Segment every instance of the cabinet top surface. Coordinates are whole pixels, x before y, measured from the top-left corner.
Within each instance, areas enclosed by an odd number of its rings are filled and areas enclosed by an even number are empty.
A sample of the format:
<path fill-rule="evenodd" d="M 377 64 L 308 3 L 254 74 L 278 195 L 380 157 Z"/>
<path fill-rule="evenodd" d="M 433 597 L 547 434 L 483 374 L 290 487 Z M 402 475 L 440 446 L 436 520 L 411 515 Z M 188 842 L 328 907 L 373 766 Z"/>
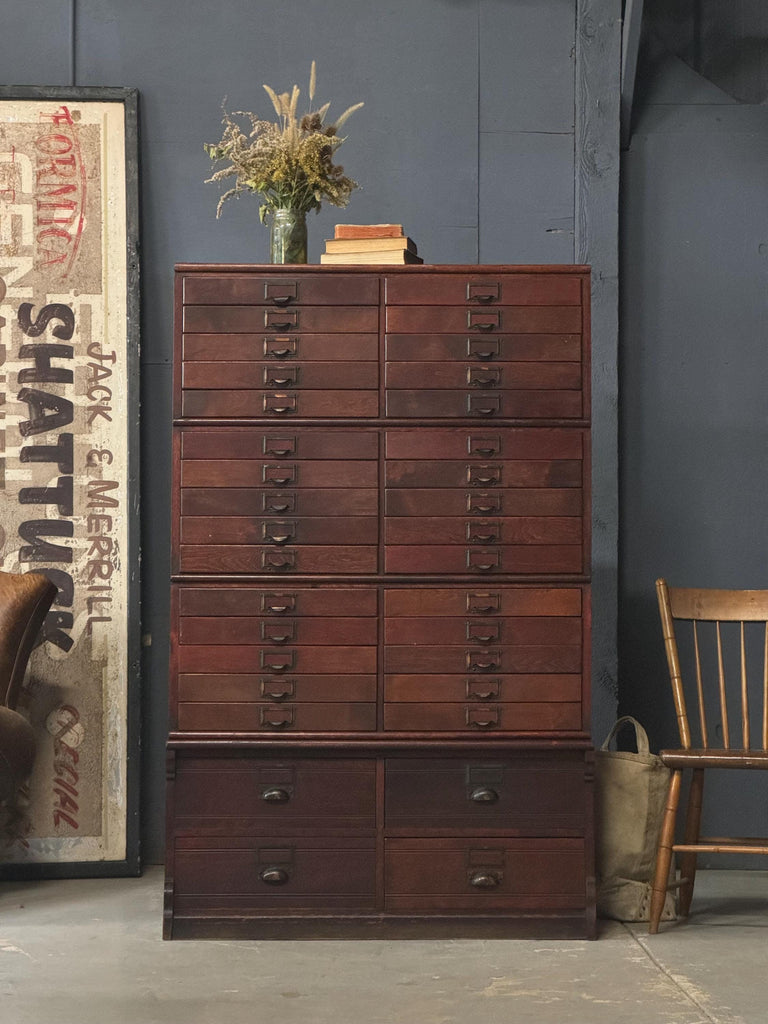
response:
<path fill-rule="evenodd" d="M 587 274 L 591 271 L 588 265 L 567 264 L 535 265 L 489 265 L 475 264 L 459 265 L 437 264 L 408 265 L 370 264 L 344 264 L 331 266 L 318 264 L 217 264 L 179 263 L 174 266 L 177 273 L 272 273 L 281 275 L 309 273 L 330 274 L 349 273 L 375 275 L 409 274 L 414 275 L 434 273 L 449 274 L 521 273 L 528 274 Z"/>

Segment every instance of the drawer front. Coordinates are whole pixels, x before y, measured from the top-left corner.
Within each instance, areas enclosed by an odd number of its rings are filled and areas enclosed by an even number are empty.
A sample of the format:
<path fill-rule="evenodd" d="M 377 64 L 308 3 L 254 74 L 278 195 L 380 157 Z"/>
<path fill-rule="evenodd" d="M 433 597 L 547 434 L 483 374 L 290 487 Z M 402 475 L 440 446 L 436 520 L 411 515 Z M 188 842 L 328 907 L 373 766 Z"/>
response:
<path fill-rule="evenodd" d="M 370 761 L 301 760 L 293 761 L 264 761 L 254 758 L 217 758 L 183 757 L 178 759 L 174 787 L 174 806 L 177 834 L 192 830 L 234 835 L 264 831 L 278 835 L 291 834 L 299 829 L 326 830 L 374 829 L 375 825 L 375 764 Z"/>
<path fill-rule="evenodd" d="M 387 428 L 384 435 L 385 455 L 388 460 L 461 460 L 467 462 L 467 467 L 493 460 L 525 461 L 530 460 L 582 460 L 588 435 L 577 428 L 522 427 L 518 428 L 501 427 L 488 431 L 480 427 L 471 429 L 450 427 L 440 429 L 427 427 L 416 429 Z"/>
<path fill-rule="evenodd" d="M 388 389 L 412 389 L 422 387 L 433 389 L 472 389 L 478 391 L 505 389 L 516 390 L 577 390 L 581 388 L 581 365 L 574 362 L 496 362 L 492 365 L 473 362 L 414 362 L 387 362 L 385 370 L 385 384 Z"/>
<path fill-rule="evenodd" d="M 579 366 L 582 356 L 581 334 L 495 334 L 490 337 L 466 334 L 431 334 L 388 334 L 385 339 L 386 361 L 391 364 L 419 362 L 440 363 L 447 361 L 460 361 L 466 365 L 483 365 L 492 366 L 499 362 L 569 362 Z"/>
<path fill-rule="evenodd" d="M 318 645 L 337 644 L 374 646 L 377 642 L 378 624 L 375 618 L 368 617 L 306 618 L 294 618 L 267 616 L 261 618 L 245 616 L 230 617 L 226 616 L 185 616 L 180 619 L 179 644 L 229 644 Z"/>
<path fill-rule="evenodd" d="M 487 545 L 493 544 L 526 545 L 582 545 L 582 523 L 580 517 L 502 517 L 490 520 L 470 517 L 393 517 L 385 519 L 385 542 L 392 545 L 427 545 L 437 543 Z M 350 542 L 355 543 L 354 536 L 350 536 Z"/>
<path fill-rule="evenodd" d="M 179 703 L 242 703 L 259 702 L 272 704 L 289 702 L 312 703 L 342 703 L 357 702 L 373 704 L 377 697 L 377 678 L 375 674 L 363 675 L 344 674 L 275 676 L 250 673 L 237 674 L 224 672 L 182 673 L 178 676 L 177 691 Z"/>
<path fill-rule="evenodd" d="M 378 596 L 374 588 L 358 588 L 325 586 L 321 589 L 294 587 L 277 591 L 246 586 L 207 586 L 203 587 L 183 586 L 178 589 L 180 614 L 194 616 L 229 616 L 238 615 L 275 617 L 279 620 L 284 617 L 377 616 Z"/>
<path fill-rule="evenodd" d="M 385 553 L 385 568 L 387 572 L 400 574 L 445 573 L 476 575 L 509 574 L 578 574 L 584 570 L 581 545 L 499 545 L 493 548 L 483 548 L 468 546 L 434 544 L 430 546 L 388 546 Z"/>
<path fill-rule="evenodd" d="M 503 273 L 453 274 L 443 273 L 395 276 L 387 277 L 385 283 L 386 303 L 392 305 L 450 305 L 465 304 L 472 307 L 492 307 L 498 305 L 578 305 L 582 302 L 581 277 L 569 274 Z"/>
<path fill-rule="evenodd" d="M 197 517 L 186 516 L 182 518 L 180 526 L 180 540 L 182 544 L 263 544 L 340 545 L 376 545 L 378 541 L 378 524 L 373 518 L 357 517 L 343 517 L 323 518 L 301 517 L 288 520 L 271 517 L 251 517 L 219 516 Z"/>
<path fill-rule="evenodd" d="M 231 673 L 256 673 L 289 677 L 294 673 L 323 674 L 330 673 L 371 674 L 377 671 L 376 648 L 347 646 L 284 647 L 261 645 L 238 646 L 210 645 L 179 645 L 178 652 L 179 672 L 216 673 L 223 666 Z"/>
<path fill-rule="evenodd" d="M 465 829 L 512 832 L 524 836 L 583 836 L 586 827 L 587 795 L 584 758 L 577 753 L 529 755 L 512 759 L 479 757 L 475 760 L 423 759 L 387 759 L 385 770 L 386 829 L 414 834 L 414 830 L 461 830 Z"/>
<path fill-rule="evenodd" d="M 204 839 L 176 839 L 174 855 L 174 899 L 176 912 L 182 914 L 194 911 L 237 915 L 247 910 L 263 908 L 294 908 L 311 909 L 372 908 L 375 900 L 376 861 L 375 840 L 362 838 L 300 838 L 262 843 L 253 840 L 212 837 Z"/>
<path fill-rule="evenodd" d="M 500 615 L 521 616 L 581 616 L 583 607 L 582 588 L 557 586 L 549 587 L 500 586 L 488 589 L 471 587 L 443 588 L 437 587 L 387 588 L 384 597 L 386 617 L 410 617 L 423 615 L 474 616 L 496 616 Z"/>
<path fill-rule="evenodd" d="M 221 361 L 225 363 L 239 363 L 257 360 L 286 364 L 341 361 L 346 362 L 378 362 L 379 350 L 378 334 L 344 334 L 342 341 L 337 334 L 293 334 L 289 335 L 271 334 L 187 334 L 182 337 L 182 363 Z"/>
<path fill-rule="evenodd" d="M 578 703 L 581 699 L 581 674 L 549 674 L 520 673 L 492 675 L 450 675 L 389 674 L 384 677 L 384 694 L 386 703 L 402 704 L 409 703 L 459 703 L 469 705 L 500 702 L 517 704 L 542 702 L 555 703 Z"/>
<path fill-rule="evenodd" d="M 376 705 L 363 703 L 245 703 L 188 703 L 180 701 L 178 705 L 178 728 L 183 731 L 263 732 L 272 733 L 307 732 L 340 733 L 376 730 L 377 721 Z"/>
<path fill-rule="evenodd" d="M 283 335 L 297 333 L 378 333 L 379 319 L 378 309 L 374 306 L 308 306 L 285 307 L 211 304 L 207 305 L 185 305 L 183 311 L 182 330 L 186 333 L 233 333 L 278 334 Z"/>
<path fill-rule="evenodd" d="M 281 488 L 316 487 L 331 488 L 376 488 L 378 481 L 377 463 L 373 460 L 348 461 L 338 460 L 275 461 L 271 460 L 230 458 L 212 460 L 202 459 L 181 461 L 181 487 L 250 487 Z"/>
<path fill-rule="evenodd" d="M 369 390 L 378 388 L 378 367 L 375 363 L 322 362 L 289 365 L 274 361 L 268 362 L 225 363 L 208 361 L 186 362 L 183 367 L 182 389 L 218 389 L 222 390 L 243 389 L 289 389 L 299 391 L 318 389 L 338 389 Z"/>
<path fill-rule="evenodd" d="M 459 306 L 414 305 L 410 306 L 387 305 L 385 330 L 389 334 L 440 334 L 444 333 L 481 336 L 510 333 L 574 334 L 581 332 L 583 315 L 580 306 L 475 306 L 470 304 Z"/>
<path fill-rule="evenodd" d="M 584 846 L 582 840 L 528 840 L 394 839 L 385 842 L 385 911 L 404 913 L 451 911 L 487 913 L 521 910 L 547 912 L 584 908 L 586 901 L 586 878 Z"/>
<path fill-rule="evenodd" d="M 318 516 L 378 516 L 378 491 L 374 489 L 350 489 L 310 488 L 277 490 L 269 487 L 256 488 L 184 488 L 181 492 L 181 514 L 188 516 L 233 516 L 252 515 L 313 517 Z"/>
<path fill-rule="evenodd" d="M 429 674 L 454 673 L 477 675 L 515 673 L 576 673 L 582 670 L 582 649 L 579 643 L 570 644 L 502 645 L 490 647 L 468 641 L 462 646 L 425 646 L 414 649 L 410 646 L 388 645 L 385 650 L 385 671 L 392 673 L 410 673 L 421 672 Z"/>
<path fill-rule="evenodd" d="M 217 391 L 208 389 L 194 390 L 183 390 L 181 398 L 181 416 L 192 418 L 233 418 L 264 417 L 278 419 L 289 419 L 293 417 L 374 417 L 378 415 L 379 405 L 378 391 L 332 390 L 302 393 L 248 390 L 235 390 Z"/>
<path fill-rule="evenodd" d="M 580 701 L 572 703 L 487 703 L 479 704 L 468 701 L 464 703 L 386 703 L 384 710 L 384 728 L 391 731 L 464 732 L 484 733 L 497 732 L 517 732 L 578 731 L 582 724 L 582 707 Z"/>
<path fill-rule="evenodd" d="M 377 276 L 349 275 L 340 274 L 331 276 L 306 274 L 292 276 L 288 274 L 250 274 L 211 274 L 188 276 L 183 280 L 183 302 L 188 305 L 221 304 L 274 306 L 280 308 L 307 305 L 379 305 L 379 282 Z"/>
<path fill-rule="evenodd" d="M 198 460 L 289 460 L 293 461 L 316 460 L 371 460 L 375 463 L 378 458 L 379 441 L 376 432 L 357 430 L 308 430 L 304 428 L 281 430 L 247 427 L 206 429 L 197 427 L 180 429 L 180 451 L 183 464 Z"/>
<path fill-rule="evenodd" d="M 231 544 L 189 545 L 183 544 L 179 546 L 178 571 L 188 573 L 265 574 L 274 575 L 299 573 L 314 574 L 334 574 L 375 573 L 378 563 L 378 549 L 374 546 L 321 545 L 302 547 L 281 547 Z"/>
<path fill-rule="evenodd" d="M 392 488 L 385 491 L 385 511 L 388 516 L 398 517 L 443 516 L 581 516 L 583 508 L 583 491 L 576 488 L 512 488 L 508 490 L 496 489 L 453 488 Z"/>
<path fill-rule="evenodd" d="M 580 419 L 585 415 L 581 392 L 556 390 L 548 391 L 540 390 L 478 391 L 471 389 L 461 391 L 413 390 L 400 390 L 388 389 L 386 393 L 386 415 L 390 417 L 413 418 L 466 418 L 489 420 L 505 418 L 518 419 Z"/>

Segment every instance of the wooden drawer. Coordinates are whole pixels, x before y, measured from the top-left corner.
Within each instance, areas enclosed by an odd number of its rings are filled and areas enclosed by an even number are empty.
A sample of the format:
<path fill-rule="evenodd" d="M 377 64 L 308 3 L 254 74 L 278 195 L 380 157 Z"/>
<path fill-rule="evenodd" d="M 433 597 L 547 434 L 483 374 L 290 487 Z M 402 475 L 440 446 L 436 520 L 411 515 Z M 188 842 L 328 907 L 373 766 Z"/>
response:
<path fill-rule="evenodd" d="M 375 516 L 378 512 L 378 492 L 375 488 L 361 489 L 303 488 L 299 490 L 277 490 L 269 487 L 251 488 L 182 488 L 180 501 L 182 516 L 239 516 L 248 515 L 287 516 Z"/>
<path fill-rule="evenodd" d="M 188 703 L 179 701 L 177 713 L 179 729 L 183 731 L 228 732 L 265 732 L 269 733 L 310 732 L 341 733 L 376 730 L 377 721 L 376 705 L 363 703 L 260 703 L 256 702 Z"/>
<path fill-rule="evenodd" d="M 242 517 L 221 515 L 205 517 L 182 517 L 180 521 L 180 540 L 182 544 L 260 544 L 340 545 L 376 545 L 378 541 L 378 521 L 373 517 L 302 517 L 289 520 L 279 520 L 272 517 Z"/>
<path fill-rule="evenodd" d="M 239 334 L 184 334 L 182 338 L 182 361 L 205 361 L 242 362 L 254 359 L 291 363 L 298 360 L 302 362 L 331 361 L 378 362 L 379 342 L 377 333 L 361 334 L 345 333 L 342 340 L 335 334 L 268 335 L 243 333 Z"/>
<path fill-rule="evenodd" d="M 285 616 L 332 616 L 377 616 L 378 596 L 375 588 L 337 588 L 325 585 L 322 589 L 295 587 L 277 591 L 241 585 L 236 587 L 218 586 L 207 586 L 203 587 L 183 586 L 178 589 L 180 615 L 203 615 L 207 616 L 254 615 L 275 616 L 279 619 Z"/>
<path fill-rule="evenodd" d="M 386 393 L 386 415 L 391 417 L 414 418 L 462 418 L 467 417 L 488 420 L 504 418 L 519 419 L 579 419 L 584 415 L 581 391 L 561 391 L 514 390 L 502 391 L 400 390 L 389 389 Z"/>
<path fill-rule="evenodd" d="M 179 672 L 204 673 L 218 672 L 223 669 L 232 673 L 259 673 L 267 675 L 320 674 L 332 673 L 351 674 L 372 674 L 377 672 L 376 647 L 332 646 L 296 647 L 287 648 L 258 645 L 178 645 L 178 668 Z"/>
<path fill-rule="evenodd" d="M 503 389 L 526 390 L 553 390 L 581 389 L 581 364 L 574 362 L 497 362 L 491 365 L 468 362 L 415 362 L 388 362 L 385 367 L 385 386 L 389 389 L 417 389 L 421 387 L 433 389 L 473 389 L 478 391 Z"/>
<path fill-rule="evenodd" d="M 582 680 L 580 674 L 551 674 L 521 673 L 517 674 L 481 675 L 461 675 L 387 674 L 384 679 L 384 700 L 389 703 L 467 703 L 475 705 L 480 702 L 531 703 L 546 701 L 553 703 L 577 703 L 581 701 Z"/>
<path fill-rule="evenodd" d="M 349 305 L 358 304 L 379 306 L 379 282 L 377 276 L 348 275 L 276 274 L 261 274 L 257 273 L 231 274 L 191 275 L 184 278 L 182 299 L 185 304 L 208 304 L 265 305 L 283 308 L 298 305 Z"/>
<path fill-rule="evenodd" d="M 290 389 L 294 390 L 337 389 L 369 390 L 378 388 L 378 366 L 373 362 L 326 362 L 286 365 L 276 362 L 254 362 L 226 363 L 205 361 L 195 362 L 186 361 L 182 371 L 182 389 Z"/>
<path fill-rule="evenodd" d="M 406 588 L 388 587 L 383 594 L 386 617 L 411 617 L 425 615 L 470 616 L 580 616 L 582 612 L 582 590 L 578 587 L 497 586 L 490 589 L 470 587 L 410 587 Z"/>
<path fill-rule="evenodd" d="M 573 544 L 582 545 L 582 521 L 580 517 L 503 517 L 491 520 L 466 517 L 426 517 L 386 517 L 384 525 L 385 542 L 392 545 L 414 544 L 421 545 L 436 543 L 486 545 L 491 544 L 534 545 Z M 354 533 L 350 532 L 350 543 L 355 543 Z"/>
<path fill-rule="evenodd" d="M 580 646 L 582 638 L 582 624 L 579 616 L 508 616 L 492 614 L 484 618 L 472 615 L 461 617 L 423 615 L 411 617 L 388 615 L 385 621 L 385 643 L 426 646 L 457 646 L 465 647 L 469 644 L 508 644 L 519 645 L 542 644 L 567 644 Z"/>
<path fill-rule="evenodd" d="M 412 487 L 416 488 L 447 487 L 476 488 L 482 490 L 496 488 L 581 487 L 583 480 L 583 462 L 579 459 L 499 459 L 489 462 L 444 459 L 440 460 L 398 460 L 389 458 L 385 465 L 386 487 Z"/>
<path fill-rule="evenodd" d="M 473 912 L 477 914 L 524 910 L 545 913 L 585 907 L 586 901 L 586 877 L 584 843 L 578 839 L 479 840 L 449 839 L 393 839 L 385 842 L 385 910 L 400 913 L 447 911 Z"/>
<path fill-rule="evenodd" d="M 465 646 L 440 646 L 388 645 L 384 652 L 385 672 L 396 674 L 406 673 L 493 675 L 516 673 L 579 673 L 582 669 L 582 651 L 580 643 L 564 644 L 559 643 L 482 646 L 468 642 Z"/>
<path fill-rule="evenodd" d="M 499 545 L 493 548 L 479 548 L 456 545 L 434 544 L 430 546 L 404 546 L 388 545 L 385 550 L 385 572 L 406 574 L 449 573 L 473 575 L 514 574 L 542 575 L 547 574 L 580 574 L 584 568 L 583 550 L 581 545 Z"/>
<path fill-rule="evenodd" d="M 186 333 L 269 333 L 283 335 L 297 333 L 366 333 L 378 331 L 379 321 L 378 307 L 372 306 L 305 306 L 286 308 L 268 306 L 228 305 L 185 305 L 183 311 L 182 330 Z"/>
<path fill-rule="evenodd" d="M 179 548 L 178 571 L 192 573 L 254 573 L 276 575 L 282 573 L 330 574 L 371 573 L 376 571 L 378 563 L 378 548 L 374 546 L 321 545 L 302 547 L 282 547 L 232 544 L 214 545 L 191 545 L 182 544 Z"/>
<path fill-rule="evenodd" d="M 490 733 L 488 732 L 518 732 L 579 731 L 582 726 L 582 707 L 580 702 L 568 703 L 547 702 L 541 703 L 411 703 L 387 703 L 384 708 L 384 729 L 393 731 Z"/>
<path fill-rule="evenodd" d="M 428 273 L 411 276 L 387 276 L 385 283 L 385 296 L 387 304 L 438 305 L 466 304 L 480 307 L 498 305 L 577 305 L 581 303 L 581 280 L 577 275 L 557 274 L 501 273 L 467 274 Z"/>
<path fill-rule="evenodd" d="M 491 337 L 475 336 L 456 334 L 388 334 L 385 339 L 386 360 L 393 362 L 442 362 L 446 360 L 470 360 L 492 365 L 498 361 L 527 362 L 566 362 L 581 363 L 582 343 L 580 334 L 495 334 Z"/>
<path fill-rule="evenodd" d="M 262 843 L 246 838 L 190 838 L 177 838 L 173 855 L 175 902 L 176 913 L 181 915 L 196 911 L 237 916 L 248 910 L 262 908 L 334 908 L 372 908 L 374 904 L 376 872 L 375 840 L 367 838 L 289 838 Z"/>
<path fill-rule="evenodd" d="M 179 640 L 180 644 L 219 644 L 336 645 L 377 645 L 378 620 L 371 617 L 322 618 L 318 617 L 304 618 L 269 617 L 261 618 L 245 616 L 228 617 L 222 616 L 198 617 L 185 616 L 180 619 Z"/>
<path fill-rule="evenodd" d="M 181 467 L 181 487 L 263 487 L 272 489 L 305 487 L 312 488 L 376 488 L 378 484 L 378 467 L 375 460 L 301 460 L 280 462 L 255 458 L 249 459 L 211 459 L 183 460 Z"/>
<path fill-rule="evenodd" d="M 184 703 L 248 703 L 254 701 L 274 704 L 288 701 L 303 703 L 348 703 L 352 702 L 375 703 L 377 695 L 377 679 L 375 674 L 365 675 L 346 674 L 275 676 L 244 673 L 240 674 L 212 671 L 207 673 L 180 673 L 176 687 L 178 701 Z"/>
<path fill-rule="evenodd" d="M 540 333 L 549 335 L 555 333 L 579 334 L 582 329 L 582 311 L 579 306 L 571 305 L 486 306 L 464 305 L 446 305 L 434 306 L 414 304 L 410 306 L 387 305 L 385 330 L 389 334 L 474 334 L 491 335 L 497 333 Z M 361 325 L 357 330 L 367 330 Z"/>
<path fill-rule="evenodd" d="M 588 433 L 575 428 L 522 427 L 518 428 L 497 428 L 488 432 L 480 427 L 472 429 L 451 427 L 441 428 L 387 428 L 384 434 L 385 457 L 389 460 L 465 460 L 470 463 L 499 459 L 516 461 L 541 460 L 582 460 L 588 439 Z"/>
<path fill-rule="evenodd" d="M 193 418 L 214 418 L 265 417 L 279 419 L 301 416 L 308 417 L 374 417 L 378 415 L 379 403 L 378 391 L 333 390 L 298 393 L 279 393 L 270 391 L 240 390 L 218 391 L 217 390 L 184 390 L 181 397 L 181 416 Z"/>
<path fill-rule="evenodd" d="M 427 516 L 532 516 L 578 516 L 582 514 L 583 494 L 581 488 L 517 488 L 490 490 L 470 488 L 408 488 L 388 488 L 384 494 L 385 511 L 388 516 L 412 517 Z"/>
<path fill-rule="evenodd" d="M 194 829 L 233 835 L 263 831 L 283 835 L 305 830 L 371 830 L 375 828 L 375 762 L 362 760 L 320 760 L 272 761 L 255 758 L 181 757 L 177 761 L 174 789 L 174 806 L 177 834 Z"/>
<path fill-rule="evenodd" d="M 528 754 L 514 758 L 443 759 L 387 759 L 385 769 L 385 790 L 386 826 L 389 835 L 396 829 L 400 834 L 438 830 L 450 836 L 459 830 L 492 831 L 532 836 L 582 836 L 586 828 L 587 800 L 584 757 L 577 752 L 554 754 Z"/>
<path fill-rule="evenodd" d="M 358 430 L 316 430 L 301 428 L 281 430 L 247 427 L 218 427 L 213 429 L 189 427 L 180 429 L 180 458 L 186 463 L 196 460 L 248 460 L 252 459 L 277 460 L 377 460 L 379 445 L 377 432 Z"/>

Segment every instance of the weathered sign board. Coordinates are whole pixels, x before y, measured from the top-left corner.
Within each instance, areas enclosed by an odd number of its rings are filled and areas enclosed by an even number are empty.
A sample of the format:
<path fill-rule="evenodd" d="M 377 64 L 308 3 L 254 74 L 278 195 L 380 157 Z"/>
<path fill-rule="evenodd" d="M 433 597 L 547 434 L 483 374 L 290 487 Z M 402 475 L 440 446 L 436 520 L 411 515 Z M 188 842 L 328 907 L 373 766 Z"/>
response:
<path fill-rule="evenodd" d="M 13 835 L 5 837 L 0 856 L 2 873 L 47 875 L 121 873 L 138 871 L 138 667 L 139 663 L 138 434 L 138 309 L 137 96 L 135 90 L 1 87 L 0 96 L 0 568 L 6 572 L 43 572 L 60 588 L 32 655 L 19 710 L 30 719 L 38 738 L 36 763 Z"/>

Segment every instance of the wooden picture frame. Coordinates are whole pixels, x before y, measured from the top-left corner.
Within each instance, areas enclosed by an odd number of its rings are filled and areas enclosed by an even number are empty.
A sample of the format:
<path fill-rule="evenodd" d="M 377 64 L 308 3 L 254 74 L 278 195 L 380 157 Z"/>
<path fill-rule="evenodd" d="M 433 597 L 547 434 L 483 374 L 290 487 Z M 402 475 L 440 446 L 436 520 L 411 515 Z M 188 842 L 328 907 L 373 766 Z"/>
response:
<path fill-rule="evenodd" d="M 0 86 L 0 390 L 5 393 L 0 410 L 0 568 L 9 572 L 43 571 L 60 589 L 31 658 L 19 710 L 30 719 L 37 736 L 37 759 L 14 826 L 0 847 L 0 877 L 65 877 L 139 873 L 139 711 L 140 707 L 139 476 L 139 296 L 138 93 L 134 89 Z"/>

